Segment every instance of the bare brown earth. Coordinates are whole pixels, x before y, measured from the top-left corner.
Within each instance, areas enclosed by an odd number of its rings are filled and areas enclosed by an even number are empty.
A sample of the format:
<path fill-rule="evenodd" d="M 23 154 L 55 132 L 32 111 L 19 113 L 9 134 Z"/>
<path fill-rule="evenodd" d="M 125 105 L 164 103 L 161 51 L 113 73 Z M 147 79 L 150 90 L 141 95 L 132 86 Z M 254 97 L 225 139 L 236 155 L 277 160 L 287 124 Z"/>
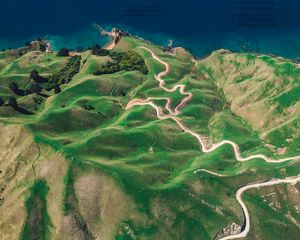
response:
<path fill-rule="evenodd" d="M 26 214 L 24 207 L 24 202 L 27 189 L 30 184 L 34 179 L 34 177 L 31 165 L 34 159 L 38 154 L 38 150 L 30 135 L 23 127 L 14 125 L 6 125 L 0 124 L 0 167 L 1 165 L 0 186 L 1 190 L 0 197 L 2 199 L 0 209 L 0 239 L 6 240 L 14 239 L 18 239 L 19 237 Z"/>
<path fill-rule="evenodd" d="M 0 124 L 0 163 L 1 167 L 0 184 L 1 188 L 0 196 L 1 200 L 0 213 L 0 239 L 7 240 L 18 239 L 22 230 L 22 227 L 26 218 L 26 210 L 24 204 L 28 196 L 28 190 L 33 183 L 35 178 L 32 166 L 34 166 L 37 179 L 44 179 L 50 187 L 47 197 L 47 208 L 51 221 L 52 226 L 51 231 L 51 239 L 83 239 L 84 235 L 81 229 L 77 229 L 76 218 L 73 214 L 64 215 L 62 211 L 62 207 L 64 187 L 64 180 L 68 167 L 69 163 L 65 158 L 48 147 L 36 144 L 31 135 L 25 128 L 18 125 L 6 125 Z M 77 177 L 75 184 L 75 188 L 76 196 L 80 213 L 87 224 L 89 229 L 97 239 L 112 239 L 118 232 L 119 226 L 125 217 L 130 217 L 139 221 L 139 216 L 136 212 L 134 203 L 114 182 L 111 178 L 100 172 L 92 171 Z"/>

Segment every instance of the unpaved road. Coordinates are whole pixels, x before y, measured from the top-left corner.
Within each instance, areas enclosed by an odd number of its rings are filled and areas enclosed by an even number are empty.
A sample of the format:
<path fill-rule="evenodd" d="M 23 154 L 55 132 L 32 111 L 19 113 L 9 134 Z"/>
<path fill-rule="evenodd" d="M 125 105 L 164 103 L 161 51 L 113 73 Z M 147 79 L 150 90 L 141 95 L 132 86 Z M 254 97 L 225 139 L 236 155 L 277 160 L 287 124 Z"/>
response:
<path fill-rule="evenodd" d="M 153 58 L 165 66 L 165 70 L 161 72 L 157 75 L 155 75 L 155 79 L 159 82 L 159 87 L 168 92 L 175 92 L 179 87 L 181 95 L 188 95 L 176 107 L 174 111 L 171 108 L 171 104 L 172 100 L 168 97 L 160 98 L 148 98 L 144 100 L 140 99 L 135 99 L 130 101 L 127 105 L 125 109 L 128 109 L 134 106 L 139 105 L 150 105 L 156 110 L 158 119 L 172 119 L 177 122 L 180 128 L 187 133 L 195 137 L 199 142 L 201 146 L 202 151 L 206 153 L 211 152 L 223 145 L 227 144 L 232 146 L 235 154 L 236 159 L 239 161 L 246 161 L 254 159 L 262 159 L 268 162 L 277 163 L 281 163 L 287 161 L 296 160 L 300 160 L 300 156 L 291 157 L 280 159 L 273 160 L 262 154 L 252 155 L 245 157 L 241 157 L 239 148 L 237 144 L 229 140 L 224 140 L 216 144 L 214 144 L 209 148 L 205 146 L 204 142 L 199 134 L 189 129 L 184 125 L 182 121 L 178 116 L 180 113 L 180 109 L 186 105 L 193 97 L 192 93 L 186 92 L 184 84 L 180 84 L 176 85 L 170 89 L 165 87 L 165 81 L 161 78 L 168 74 L 170 70 L 170 66 L 159 58 L 153 51 L 145 47 L 139 47 L 146 50 L 151 53 Z M 164 99 L 167 101 L 166 108 L 170 114 L 164 116 L 162 109 L 152 101 L 158 99 Z"/>
<path fill-rule="evenodd" d="M 247 207 L 243 201 L 242 198 L 242 194 L 246 191 L 250 189 L 262 187 L 275 185 L 282 184 L 292 184 L 294 185 L 300 182 L 300 175 L 283 179 L 273 179 L 269 181 L 260 183 L 256 183 L 248 185 L 245 186 L 239 189 L 236 193 L 236 198 L 243 210 L 245 219 L 245 227 L 241 233 L 233 235 L 226 236 L 218 240 L 223 240 L 236 239 L 244 237 L 247 235 L 250 229 L 250 218 L 249 213 Z"/>
<path fill-rule="evenodd" d="M 300 156 L 297 156 L 280 159 L 272 159 L 262 154 L 251 155 L 247 157 L 242 157 L 238 146 L 236 143 L 229 140 L 224 140 L 216 144 L 213 144 L 210 148 L 206 146 L 200 134 L 187 128 L 179 116 L 181 110 L 193 97 L 192 93 L 185 91 L 185 84 L 179 84 L 174 86 L 170 89 L 165 87 L 165 81 L 161 78 L 169 73 L 170 69 L 169 64 L 160 59 L 153 51 L 143 46 L 141 48 L 151 53 L 152 57 L 161 64 L 165 66 L 165 70 L 154 76 L 159 83 L 160 88 L 167 92 L 173 92 L 179 89 L 181 94 L 186 96 L 174 110 L 171 109 L 171 99 L 167 97 L 158 98 L 136 99 L 131 100 L 127 105 L 125 109 L 129 109 L 135 106 L 149 105 L 155 109 L 158 118 L 162 120 L 167 119 L 173 119 L 184 132 L 196 138 L 202 151 L 206 153 L 211 152 L 225 144 L 231 145 L 234 151 L 235 157 L 237 161 L 248 161 L 254 159 L 262 159 L 267 162 L 272 163 L 280 163 L 295 160 L 300 160 Z M 242 187 L 236 193 L 236 198 L 243 210 L 245 218 L 245 228 L 240 233 L 224 237 L 218 240 L 224 240 L 241 238 L 246 236 L 250 229 L 250 221 L 249 212 L 245 204 L 242 199 L 242 194 L 249 189 L 286 183 L 293 184 L 300 182 L 300 174 L 299 176 L 291 177 L 284 179 L 273 179 L 269 181 L 261 183 L 256 183 Z M 166 100 L 165 108 L 168 112 L 168 115 L 164 114 L 162 109 L 154 103 L 154 100 L 162 100 Z M 217 173 L 204 169 L 199 169 L 193 172 L 197 173 L 202 171 L 220 177 L 226 177 L 225 175 Z"/>

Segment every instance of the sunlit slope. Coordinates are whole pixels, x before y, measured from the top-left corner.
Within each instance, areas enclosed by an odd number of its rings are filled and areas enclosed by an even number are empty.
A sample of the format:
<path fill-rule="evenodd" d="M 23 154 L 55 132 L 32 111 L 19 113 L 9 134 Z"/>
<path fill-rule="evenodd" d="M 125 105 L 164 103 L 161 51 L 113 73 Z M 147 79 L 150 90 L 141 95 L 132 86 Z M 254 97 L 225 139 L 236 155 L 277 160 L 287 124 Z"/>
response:
<path fill-rule="evenodd" d="M 272 145 L 267 146 L 274 152 L 281 154 L 299 152 L 300 136 L 299 128 L 300 118 L 300 69 L 298 64 L 289 60 L 264 55 L 240 54 L 231 53 L 220 50 L 198 63 L 198 68 L 207 67 L 214 78 L 216 83 L 222 88 L 227 101 L 232 111 L 248 123 L 253 129 L 259 133 L 259 137 Z"/>
<path fill-rule="evenodd" d="M 135 98 L 156 98 L 171 97 L 173 109 L 184 98 L 179 92 L 167 93 L 160 88 L 154 76 L 165 69 L 149 53 L 138 46 L 145 45 L 152 50 L 164 61 L 170 64 L 171 72 L 164 78 L 168 88 L 178 84 L 185 84 L 187 91 L 193 92 L 193 98 L 182 110 L 180 116 L 188 127 L 205 137 L 207 146 L 225 139 L 235 141 L 240 147 L 242 156 L 261 153 L 276 159 L 287 155 L 294 156 L 298 154 L 299 129 L 295 123 L 299 117 L 299 103 L 296 90 L 299 85 L 296 65 L 286 60 L 243 54 L 216 52 L 206 59 L 196 61 L 186 50 L 179 48 L 172 54 L 164 51 L 160 46 L 150 45 L 134 38 L 124 37 L 117 46 L 118 51 L 134 51 L 142 56 L 149 71 L 147 75 L 137 71 L 121 71 L 111 74 L 93 75 L 95 69 L 113 60 L 108 56 L 95 56 L 89 51 L 81 53 L 80 70 L 69 83 L 61 85 L 61 92 L 55 94 L 53 90 L 41 92 L 48 95 L 34 108 L 28 98 L 39 97 L 34 95 L 16 97 L 21 106 L 32 111 L 32 115 L 24 115 L 5 105 L 0 108 L 0 119 L 4 124 L 0 130 L 1 138 L 7 138 L 0 147 L 7 152 L 1 155 L 1 183 L 8 186 L 0 195 L 5 200 L 0 208 L 13 209 L 9 213 L 1 211 L 0 226 L 4 226 L 3 239 L 21 238 L 26 239 L 186 239 L 213 239 L 221 232 L 222 228 L 235 223 L 243 226 L 243 214 L 235 198 L 235 193 L 240 187 L 254 182 L 297 175 L 300 162 L 267 163 L 259 159 L 238 163 L 230 146 L 224 146 L 210 153 L 203 153 L 196 139 L 182 131 L 174 121 L 157 119 L 156 112 L 149 106 L 138 106 L 125 110 L 126 103 Z M 299 184 L 294 186 L 279 186 L 247 191 L 244 198 L 249 208 L 252 223 L 249 238 L 266 239 L 295 239 L 299 234 Z M 26 86 L 30 71 L 35 69 L 45 77 L 63 69 L 70 59 L 40 52 L 31 52 L 6 64 L 0 75 L 4 88 L 0 95 L 6 100 L 12 93 L 8 88 L 11 76 L 22 87 Z M 285 72 L 285 78 L 281 78 L 275 67 L 270 62 L 285 61 L 295 67 L 292 74 Z M 6 176 L 20 160 L 22 155 L 22 168 L 18 169 L 16 178 L 11 179 Z M 192 173 L 201 167 L 228 176 L 221 178 L 204 172 Z M 20 213 L 14 227 L 6 228 L 14 219 L 17 206 Z M 292 98 L 283 104 L 280 96 L 285 93 Z M 162 108 L 167 103 L 160 98 L 154 102 Z M 293 134 L 290 141 L 285 140 L 289 134 Z M 279 104 L 282 111 L 275 112 Z M 26 140 L 17 142 L 24 135 Z M 290 95 L 290 91 L 296 91 L 296 95 Z M 279 151 L 286 146 L 286 152 Z M 27 154 L 27 147 L 32 150 Z"/>

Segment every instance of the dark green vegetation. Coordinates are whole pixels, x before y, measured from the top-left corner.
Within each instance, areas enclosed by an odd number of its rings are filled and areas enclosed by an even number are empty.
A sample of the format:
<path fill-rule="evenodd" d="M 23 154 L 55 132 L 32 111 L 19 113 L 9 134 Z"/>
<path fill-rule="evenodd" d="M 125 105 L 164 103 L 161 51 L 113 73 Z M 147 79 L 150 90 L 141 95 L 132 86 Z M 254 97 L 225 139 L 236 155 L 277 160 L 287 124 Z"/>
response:
<path fill-rule="evenodd" d="M 64 47 L 65 48 L 60 49 L 57 54 L 57 56 L 60 56 L 65 57 L 69 56 L 69 49 L 68 49 Z"/>
<path fill-rule="evenodd" d="M 50 90 L 55 89 L 55 87 L 59 87 L 60 85 L 69 83 L 75 75 L 79 72 L 80 66 L 81 57 L 79 56 L 74 56 L 69 59 L 67 64 L 64 67 L 64 68 L 57 72 L 52 75 L 48 81 L 44 82 L 43 87 L 44 88 L 49 91 Z"/>
<path fill-rule="evenodd" d="M 9 91 L 6 91 L 8 94 L 3 96 L 4 100 L 7 96 L 7 106 L 11 106 L 14 110 L 22 114 L 30 114 L 38 109 L 40 104 L 42 104 L 48 97 L 61 91 L 61 85 L 66 84 L 71 81 L 75 74 L 79 72 L 81 57 L 79 56 L 69 57 L 64 67 L 52 72 L 49 77 L 44 77 L 40 75 L 38 71 L 34 69 L 29 72 L 27 76 L 24 76 L 24 80 L 15 81 L 11 81 L 8 85 L 9 90 L 12 95 L 8 97 Z M 18 86 L 19 81 L 24 87 L 24 89 Z M 26 104 L 18 104 L 19 100 Z M 5 84 L 1 88 L 6 89 Z M 21 108 L 19 105 L 25 106 Z M 28 83 L 23 84 L 23 81 Z M 6 77 L 4 74 L 4 78 Z"/>
<path fill-rule="evenodd" d="M 111 53 L 107 50 L 105 49 L 103 49 L 97 44 L 93 46 L 92 49 L 92 53 L 93 55 L 102 56 L 107 56 Z"/>
<path fill-rule="evenodd" d="M 135 52 L 131 51 L 127 51 L 129 52 L 112 52 L 108 55 L 111 57 L 113 61 L 109 62 L 105 65 L 98 68 L 94 73 L 96 75 L 106 74 L 110 74 L 124 70 L 129 71 L 138 70 L 142 72 L 143 74 L 147 74 L 148 70 L 142 57 Z M 98 55 L 100 54 L 95 54 Z"/>
<path fill-rule="evenodd" d="M 155 111 L 149 106 L 138 106 L 125 111 L 124 107 L 130 99 L 153 97 L 172 97 L 172 108 L 181 101 L 182 97 L 179 92 L 167 93 L 160 89 L 154 75 L 165 69 L 148 52 L 138 47 L 145 44 L 137 39 L 127 37 L 120 40 L 115 51 L 106 52 L 97 47 L 73 57 L 65 57 L 34 51 L 17 58 L 8 56 L 7 52 L 0 53 L 1 79 L 0 95 L 5 104 L 0 107 L 0 118 L 5 123 L 17 123 L 25 126 L 41 146 L 50 146 L 52 150 L 65 158 L 68 165 L 55 168 L 50 163 L 55 162 L 55 156 L 46 167 L 38 160 L 36 164 L 37 174 L 51 173 L 55 178 L 51 183 L 38 180 L 30 190 L 30 196 L 25 204 L 27 213 L 21 239 L 33 239 L 37 236 L 56 239 L 93 239 L 100 236 L 104 239 L 213 239 L 223 227 L 235 223 L 242 225 L 243 215 L 235 197 L 236 190 L 247 184 L 276 177 L 281 178 L 298 174 L 299 163 L 268 164 L 260 160 L 245 162 L 236 162 L 231 146 L 224 146 L 208 154 L 202 153 L 196 140 L 180 130 L 173 120 L 157 120 Z M 262 153 L 276 158 L 299 154 L 299 118 L 297 92 L 299 85 L 297 71 L 298 67 L 293 64 L 291 76 L 286 70 L 275 71 L 270 65 L 280 60 L 267 58 L 268 64 L 260 57 L 247 54 L 236 54 L 216 52 L 206 59 L 194 62 L 191 55 L 181 48 L 173 57 L 158 46 L 148 45 L 163 61 L 170 63 L 171 71 L 165 78 L 167 88 L 177 84 L 186 84 L 186 90 L 193 92 L 193 100 L 182 109 L 180 117 L 187 126 L 214 142 L 229 139 L 239 144 L 243 155 Z M 299 229 L 288 216 L 292 216 L 299 222 L 299 215 L 292 200 L 297 199 L 296 191 L 299 187 L 279 186 L 247 192 L 244 198 L 249 208 L 252 222 L 250 236 L 257 239 L 276 239 L 283 231 L 287 240 L 299 235 Z M 199 167 L 227 175 L 223 178 L 204 173 L 193 174 Z M 12 107 L 26 109 L 33 114 L 27 115 L 14 111 Z M 29 236 L 34 218 L 37 222 L 37 230 Z M 281 146 L 289 148 L 281 156 L 276 153 Z M 273 192 L 277 195 L 273 198 L 261 197 Z M 265 109 L 274 109 L 268 116 L 264 117 Z M 256 107 L 246 111 L 240 111 L 252 104 Z M 275 112 L 280 104 L 283 109 L 280 113 Z M 277 124 L 278 115 L 285 121 Z M 261 117 L 264 121 L 262 125 L 256 126 Z M 61 169 L 62 173 L 60 178 L 55 173 Z M 156 101 L 160 107 L 166 102 Z M 33 204 L 38 204 L 39 208 L 32 208 Z M 263 223 L 263 218 L 272 220 Z M 276 74 L 283 74 L 278 79 Z M 259 105 L 262 101 L 267 105 Z"/>
<path fill-rule="evenodd" d="M 64 215 L 71 215 L 75 221 L 77 227 L 83 232 L 84 238 L 85 239 L 94 239 L 94 237 L 90 230 L 88 228 L 87 224 L 80 213 L 78 205 L 78 200 L 76 196 L 74 182 L 74 172 L 72 164 L 71 164 L 66 176 L 65 177 L 65 192 L 63 200 L 63 211 Z"/>
<path fill-rule="evenodd" d="M 23 240 L 43 240 L 49 238 L 51 223 L 47 210 L 47 195 L 49 188 L 44 180 L 38 180 L 33 185 L 30 190 L 30 195 L 26 201 L 25 206 L 27 211 L 27 215 L 26 219 L 20 239 Z"/>

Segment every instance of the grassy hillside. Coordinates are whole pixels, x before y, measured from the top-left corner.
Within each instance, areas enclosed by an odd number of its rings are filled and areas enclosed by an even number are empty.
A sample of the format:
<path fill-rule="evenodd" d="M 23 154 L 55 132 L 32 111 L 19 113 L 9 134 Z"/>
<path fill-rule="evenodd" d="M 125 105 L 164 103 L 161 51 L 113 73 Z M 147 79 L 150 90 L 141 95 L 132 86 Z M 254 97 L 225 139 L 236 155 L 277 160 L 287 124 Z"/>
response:
<path fill-rule="evenodd" d="M 138 47 L 145 45 L 152 50 L 164 61 L 170 64 L 171 72 L 164 78 L 168 88 L 177 84 L 185 84 L 187 91 L 193 92 L 193 98 L 182 110 L 180 117 L 189 128 L 201 134 L 209 145 L 225 139 L 235 141 L 240 147 L 242 156 L 261 153 L 273 158 L 300 155 L 299 100 L 300 72 L 297 64 L 285 59 L 247 54 L 236 54 L 220 50 L 203 60 L 195 60 L 192 55 L 183 49 L 177 49 L 174 55 L 164 51 L 160 46 L 150 45 L 130 37 L 123 37 L 114 51 L 106 56 L 96 56 L 87 50 L 76 57 L 59 57 L 54 53 L 31 51 L 19 57 L 10 57 L 9 51 L 0 53 L 0 96 L 5 102 L 0 108 L 0 135 L 3 140 L 0 144 L 0 210 L 0 229 L 0 239 L 167 239 L 214 239 L 223 228 L 234 223 L 243 225 L 243 213 L 235 198 L 235 193 L 241 186 L 258 181 L 297 175 L 300 162 L 266 163 L 258 158 L 247 162 L 236 162 L 231 146 L 223 146 L 210 153 L 203 153 L 195 138 L 183 132 L 173 120 L 157 120 L 155 111 L 149 106 L 137 106 L 125 111 L 126 104 L 134 98 L 171 97 L 173 109 L 184 97 L 178 92 L 167 93 L 159 87 L 154 75 L 164 70 L 163 66 L 151 57 L 150 53 Z M 299 194 L 300 184 L 293 186 L 281 185 L 245 192 L 244 199 L 249 208 L 252 224 L 248 239 L 297 239 L 300 233 Z M 10 84 L 14 81 L 22 91 L 35 81 L 29 76 L 34 69 L 47 81 L 40 84 L 40 91 L 21 96 L 12 91 Z M 228 176 L 221 178 L 204 172 L 192 173 L 201 167 Z M 18 106 L 11 106 L 10 97 L 15 97 Z M 113 69 L 114 73 L 102 72 L 109 67 Z M 159 100 L 156 105 L 164 106 L 165 102 Z M 121 55 L 121 62 L 113 58 Z M 129 65 L 138 63 L 139 67 Z M 94 73 L 100 69 L 101 73 Z"/>
<path fill-rule="evenodd" d="M 224 51 L 219 51 L 213 53 L 210 57 L 198 63 L 198 68 L 203 68 L 204 66 L 209 69 L 216 80 L 217 85 L 221 87 L 233 113 L 237 115 L 247 122 L 254 131 L 258 132 L 260 139 L 268 143 L 268 146 L 272 152 L 284 155 L 293 155 L 300 152 L 299 146 L 300 142 L 300 133 L 299 129 L 300 113 L 300 93 L 299 89 L 300 79 L 300 68 L 298 64 L 285 59 L 266 56 L 247 54 L 224 53 Z"/>

